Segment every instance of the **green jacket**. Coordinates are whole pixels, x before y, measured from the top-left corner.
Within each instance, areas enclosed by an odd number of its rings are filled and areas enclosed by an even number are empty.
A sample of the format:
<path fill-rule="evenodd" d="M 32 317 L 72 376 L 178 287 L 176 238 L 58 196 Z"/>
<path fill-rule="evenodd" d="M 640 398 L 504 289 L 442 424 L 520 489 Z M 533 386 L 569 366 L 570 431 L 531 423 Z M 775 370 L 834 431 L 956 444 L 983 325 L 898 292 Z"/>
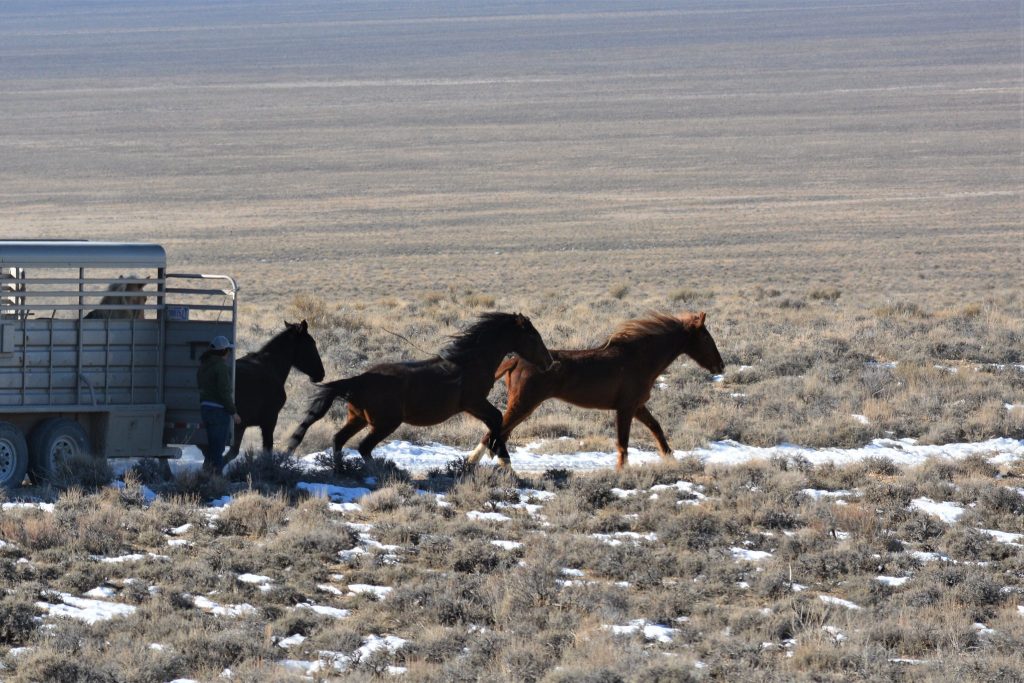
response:
<path fill-rule="evenodd" d="M 201 364 L 197 372 L 197 382 L 199 390 L 200 402 L 213 402 L 222 405 L 230 415 L 237 413 L 232 394 L 232 387 L 229 369 L 222 356 L 207 352 L 201 358 Z"/>

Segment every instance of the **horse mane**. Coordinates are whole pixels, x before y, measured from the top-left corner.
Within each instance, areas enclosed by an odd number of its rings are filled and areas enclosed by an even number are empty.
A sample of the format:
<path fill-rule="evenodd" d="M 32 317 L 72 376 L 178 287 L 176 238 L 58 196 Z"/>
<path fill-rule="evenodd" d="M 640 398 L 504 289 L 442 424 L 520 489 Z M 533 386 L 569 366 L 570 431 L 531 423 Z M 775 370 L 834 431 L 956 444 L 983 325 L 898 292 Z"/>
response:
<path fill-rule="evenodd" d="M 119 281 L 111 283 L 107 286 L 106 291 L 111 292 L 116 292 L 139 291 L 145 286 L 141 283 L 130 283 Z"/>
<path fill-rule="evenodd" d="M 442 359 L 450 361 L 458 361 L 472 353 L 480 346 L 486 344 L 501 333 L 525 318 L 520 314 L 497 312 L 487 312 L 482 314 L 468 327 L 463 331 L 455 335 L 451 335 L 451 342 L 444 347 L 438 354 Z"/>
<path fill-rule="evenodd" d="M 296 328 L 291 325 L 286 323 L 285 329 L 279 332 L 266 341 L 253 355 L 257 354 L 261 354 L 277 350 L 277 348 L 282 346 L 290 342 L 294 334 Z"/>
<path fill-rule="evenodd" d="M 653 311 L 643 318 L 631 319 L 619 324 L 608 338 L 604 345 L 605 348 L 615 345 L 623 345 L 649 337 L 673 334 L 688 331 L 690 324 L 684 319 L 664 313 Z"/>
<path fill-rule="evenodd" d="M 116 281 L 109 284 L 105 291 L 111 292 L 100 299 L 99 305 L 127 305 L 140 306 L 145 305 L 148 298 L 147 294 L 132 296 L 128 293 L 135 292 L 143 292 L 146 283 L 137 282 L 133 283 L 123 281 L 126 277 L 122 275 Z M 115 319 L 144 319 L 144 312 L 140 310 L 131 310 L 127 309 L 115 310 L 96 309 L 85 316 L 86 318 Z M 127 279 L 138 279 L 138 275 L 127 275 Z"/>

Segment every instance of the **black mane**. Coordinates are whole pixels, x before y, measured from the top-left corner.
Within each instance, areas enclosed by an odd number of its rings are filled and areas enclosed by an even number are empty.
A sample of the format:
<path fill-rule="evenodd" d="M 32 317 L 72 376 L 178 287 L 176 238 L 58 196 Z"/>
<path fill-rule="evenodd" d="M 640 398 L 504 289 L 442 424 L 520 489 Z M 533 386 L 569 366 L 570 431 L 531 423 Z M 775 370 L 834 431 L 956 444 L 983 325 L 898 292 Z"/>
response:
<path fill-rule="evenodd" d="M 289 324 L 285 329 L 272 337 L 266 342 L 263 345 L 256 353 L 263 354 L 276 351 L 294 343 L 293 339 L 296 328 Z"/>
<path fill-rule="evenodd" d="M 480 347 L 488 344 L 493 340 L 502 336 L 525 318 L 520 314 L 497 312 L 487 312 L 480 315 L 475 322 L 459 334 L 451 336 L 452 341 L 441 350 L 438 354 L 442 359 L 450 361 L 459 361 L 472 354 Z"/>

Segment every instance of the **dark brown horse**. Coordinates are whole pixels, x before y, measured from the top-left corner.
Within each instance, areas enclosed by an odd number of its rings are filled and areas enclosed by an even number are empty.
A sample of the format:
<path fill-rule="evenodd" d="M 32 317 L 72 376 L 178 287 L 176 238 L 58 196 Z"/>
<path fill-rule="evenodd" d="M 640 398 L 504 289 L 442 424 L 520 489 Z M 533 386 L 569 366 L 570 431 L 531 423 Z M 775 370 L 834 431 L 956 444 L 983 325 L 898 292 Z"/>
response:
<path fill-rule="evenodd" d="M 241 423 L 235 426 L 232 446 L 227 456 L 229 461 L 238 454 L 245 430 L 251 426 L 259 426 L 261 430 L 263 450 L 268 453 L 272 451 L 274 432 L 279 414 L 287 399 L 285 388 L 286 381 L 293 367 L 306 374 L 314 382 L 321 382 L 326 374 L 315 341 L 309 333 L 307 321 L 303 320 L 299 323 L 285 323 L 285 329 L 267 342 L 262 348 L 237 360 L 235 366 L 235 401 Z"/>
<path fill-rule="evenodd" d="M 495 371 L 505 356 L 513 352 L 543 368 L 550 367 L 552 359 L 541 337 L 527 317 L 517 314 L 487 312 L 434 357 L 427 360 L 376 365 L 361 375 L 324 384 L 313 400 L 305 418 L 290 438 L 287 450 L 292 453 L 301 442 L 308 428 L 325 415 L 336 398 L 344 398 L 348 403 L 348 420 L 333 439 L 335 463 L 340 464 L 344 443 L 368 425 L 372 431 L 359 443 L 358 450 L 366 462 L 370 460 L 373 448 L 404 423 L 421 426 L 438 424 L 461 412 L 466 412 L 483 421 L 493 434 L 500 435 L 501 412 L 487 401 L 487 396 L 495 380 Z M 484 444 L 506 464 L 510 462 L 503 438 L 491 438 Z"/>
<path fill-rule="evenodd" d="M 672 454 L 661 426 L 646 406 L 654 381 L 681 354 L 686 354 L 711 373 L 722 373 L 724 365 L 714 341 L 705 326 L 705 312 L 676 316 L 654 313 L 647 317 L 622 323 L 601 347 L 581 350 L 552 350 L 551 354 L 556 363 L 550 370 L 544 371 L 522 358 L 512 357 L 503 362 L 496 371 L 496 379 L 505 376 L 508 388 L 508 403 L 502 422 L 501 441 L 506 441 L 514 428 L 524 420 L 546 399 L 555 398 L 586 408 L 616 410 L 618 470 L 625 466 L 631 424 L 634 417 L 646 426 L 655 437 L 661 458 L 670 458 Z M 477 463 L 484 452 L 484 445 L 494 439 L 489 432 L 469 457 L 470 464 Z"/>

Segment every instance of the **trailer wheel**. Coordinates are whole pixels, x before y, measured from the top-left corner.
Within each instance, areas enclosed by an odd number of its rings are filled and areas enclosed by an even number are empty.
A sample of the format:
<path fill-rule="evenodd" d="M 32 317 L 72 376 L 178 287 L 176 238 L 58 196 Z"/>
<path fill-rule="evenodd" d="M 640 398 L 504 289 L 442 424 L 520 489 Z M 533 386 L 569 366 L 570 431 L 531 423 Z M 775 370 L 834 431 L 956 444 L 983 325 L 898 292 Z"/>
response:
<path fill-rule="evenodd" d="M 29 460 L 29 450 L 25 438 L 20 429 L 12 424 L 5 422 L 0 422 L 0 488 L 14 488 L 21 485 L 25 477 Z"/>
<path fill-rule="evenodd" d="M 29 451 L 30 455 L 28 473 L 33 483 L 39 484 L 47 482 L 59 485 L 68 479 L 70 474 L 68 468 L 75 460 L 90 454 L 89 438 L 84 429 L 75 421 L 65 418 L 49 418 L 40 423 L 32 430 L 29 440 Z"/>

